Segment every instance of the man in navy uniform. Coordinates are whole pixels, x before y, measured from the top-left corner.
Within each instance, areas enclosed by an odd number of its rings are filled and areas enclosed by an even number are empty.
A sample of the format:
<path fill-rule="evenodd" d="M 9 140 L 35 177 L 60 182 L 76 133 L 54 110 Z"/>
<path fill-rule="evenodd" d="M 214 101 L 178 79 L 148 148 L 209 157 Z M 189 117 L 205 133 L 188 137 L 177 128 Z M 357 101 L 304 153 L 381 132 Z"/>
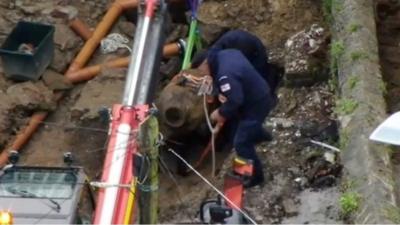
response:
<path fill-rule="evenodd" d="M 197 69 L 199 74 L 206 75 L 211 75 L 213 78 L 214 87 L 219 91 L 221 106 L 212 113 L 210 118 L 218 124 L 226 123 L 230 124 L 235 133 L 233 139 L 233 146 L 238 156 L 253 161 L 254 169 L 254 173 L 252 179 L 244 186 L 251 187 L 263 183 L 264 179 L 262 164 L 257 155 L 255 149 L 255 145 L 261 141 L 270 139 L 268 133 L 263 129 L 262 125 L 266 117 L 274 106 L 274 97 L 271 93 L 270 86 L 241 51 L 234 49 L 227 49 L 216 51 L 209 51 L 207 57 Z"/>
<path fill-rule="evenodd" d="M 206 51 L 201 51 L 200 53 L 196 54 L 192 61 L 192 67 L 194 68 L 199 66 L 206 59 L 208 54 L 222 50 L 227 49 L 236 49 L 242 52 L 242 53 L 253 66 L 257 71 L 267 82 L 269 84 L 271 93 L 276 101 L 275 89 L 276 89 L 280 80 L 279 72 L 277 70 L 274 66 L 268 63 L 267 49 L 266 48 L 258 37 L 255 36 L 248 32 L 240 30 L 233 30 L 228 32 L 223 35 Z"/>

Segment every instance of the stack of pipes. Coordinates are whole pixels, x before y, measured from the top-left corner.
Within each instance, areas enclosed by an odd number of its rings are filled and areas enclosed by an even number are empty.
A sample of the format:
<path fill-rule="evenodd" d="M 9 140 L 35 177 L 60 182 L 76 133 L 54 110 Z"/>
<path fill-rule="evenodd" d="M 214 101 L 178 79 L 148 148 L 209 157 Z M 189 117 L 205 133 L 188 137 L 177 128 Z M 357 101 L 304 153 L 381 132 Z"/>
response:
<path fill-rule="evenodd" d="M 139 0 L 116 0 L 111 6 L 103 18 L 92 33 L 88 26 L 78 19 L 75 19 L 70 22 L 70 27 L 84 39 L 85 43 L 81 50 L 70 65 L 65 75 L 65 82 L 70 83 L 76 83 L 86 81 L 91 79 L 101 72 L 102 68 L 106 67 L 111 68 L 116 68 L 127 67 L 130 61 L 130 57 L 117 58 L 117 59 L 98 65 L 91 66 L 84 68 L 99 45 L 102 39 L 107 35 L 111 28 L 123 11 L 136 8 L 139 4 Z M 13 142 L 4 149 L 0 154 L 0 168 L 6 165 L 8 161 L 8 157 L 11 150 L 18 151 L 26 144 L 42 122 L 46 119 L 48 112 L 38 112 L 33 114 L 26 127 L 19 132 Z M 164 46 L 163 53 L 165 57 L 170 57 L 179 54 L 181 50 L 181 45 L 178 43 L 172 43 Z M 61 100 L 63 96 L 63 93 L 56 93 L 57 100 Z M 179 2 L 179 0 L 169 1 L 172 2 Z"/>

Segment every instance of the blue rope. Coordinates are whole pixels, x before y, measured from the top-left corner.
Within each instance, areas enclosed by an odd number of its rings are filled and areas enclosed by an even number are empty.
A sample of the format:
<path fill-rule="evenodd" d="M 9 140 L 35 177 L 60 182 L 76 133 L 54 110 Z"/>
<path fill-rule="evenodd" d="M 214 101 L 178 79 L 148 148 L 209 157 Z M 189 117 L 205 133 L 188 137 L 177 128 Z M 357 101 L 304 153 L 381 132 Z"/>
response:
<path fill-rule="evenodd" d="M 192 15 L 193 18 L 197 18 L 197 11 L 199 3 L 199 0 L 188 0 Z"/>

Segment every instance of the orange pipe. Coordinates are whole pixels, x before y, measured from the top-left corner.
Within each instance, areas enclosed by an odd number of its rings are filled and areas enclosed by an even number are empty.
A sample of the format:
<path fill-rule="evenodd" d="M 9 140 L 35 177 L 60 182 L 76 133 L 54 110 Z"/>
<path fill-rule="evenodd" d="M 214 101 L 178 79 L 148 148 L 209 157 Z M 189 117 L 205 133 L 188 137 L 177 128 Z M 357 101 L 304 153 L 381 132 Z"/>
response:
<path fill-rule="evenodd" d="M 13 150 L 18 151 L 28 142 L 30 138 L 49 114 L 49 112 L 45 111 L 41 111 L 33 114 L 30 119 L 27 126 L 18 133 L 15 139 L 11 145 L 5 149 L 2 150 L 0 154 L 0 168 L 7 164 L 8 160 L 9 152 L 9 150 Z M 57 101 L 61 100 L 63 96 L 61 92 L 57 92 L 54 96 L 55 100 Z"/>
<path fill-rule="evenodd" d="M 93 33 L 69 67 L 66 73 L 66 75 L 71 72 L 81 69 L 88 61 L 96 49 L 99 44 L 101 40 L 108 32 L 119 16 L 123 10 L 130 8 L 135 8 L 138 4 L 138 0 L 116 0 L 98 25 Z M 48 112 L 36 112 L 31 118 L 28 124 L 25 128 L 20 131 L 10 148 L 13 150 L 19 151 L 28 141 L 33 134 L 48 115 Z M 7 162 L 9 153 L 7 148 L 0 153 L 0 167 L 3 167 Z M 59 95 L 56 95 L 58 100 L 62 98 L 61 92 Z"/>
<path fill-rule="evenodd" d="M 118 18 L 124 9 L 136 7 L 138 4 L 138 0 L 118 0 L 113 3 L 101 21 L 97 26 L 91 37 L 88 39 L 83 47 L 70 66 L 66 73 L 67 74 L 80 69 L 86 64 L 94 52 L 97 48 L 102 39 L 104 38 Z"/>
<path fill-rule="evenodd" d="M 93 78 L 99 74 L 103 68 L 119 68 L 126 67 L 129 65 L 130 61 L 130 57 L 121 57 L 123 58 L 118 58 L 111 61 L 105 63 L 87 67 L 83 69 L 72 72 L 68 74 L 66 74 L 65 81 L 68 82 L 72 83 L 76 83 L 89 80 Z M 170 57 L 174 55 L 176 55 L 180 52 L 180 48 L 178 44 L 177 43 L 174 43 L 170 44 L 164 45 L 163 52 L 164 57 Z"/>
<path fill-rule="evenodd" d="M 70 21 L 69 25 L 74 32 L 80 36 L 86 41 L 93 35 L 93 33 L 87 25 L 81 20 L 77 18 L 76 18 L 71 21 Z"/>
<path fill-rule="evenodd" d="M 28 124 L 16 137 L 16 138 L 13 143 L 10 147 L 3 150 L 0 155 L 0 168 L 6 165 L 8 161 L 8 158 L 9 154 L 8 150 L 19 150 L 26 144 L 29 139 L 39 126 L 43 120 L 47 117 L 48 113 L 49 112 L 36 112 L 31 118 Z"/>

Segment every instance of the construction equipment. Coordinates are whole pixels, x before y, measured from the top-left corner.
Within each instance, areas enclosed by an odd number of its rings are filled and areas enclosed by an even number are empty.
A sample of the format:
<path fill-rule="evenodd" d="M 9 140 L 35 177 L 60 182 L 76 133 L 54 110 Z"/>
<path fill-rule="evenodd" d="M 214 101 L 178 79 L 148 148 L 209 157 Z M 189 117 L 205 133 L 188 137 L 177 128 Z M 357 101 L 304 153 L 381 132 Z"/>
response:
<path fill-rule="evenodd" d="M 238 209 L 239 208 L 243 211 L 244 183 L 250 179 L 253 173 L 253 165 L 251 161 L 236 157 L 233 161 L 233 165 L 232 172 L 227 174 L 224 181 L 224 196 L 230 200 L 229 202 L 220 197 L 219 195 L 217 200 L 211 200 L 205 201 L 201 204 L 200 211 L 200 218 L 203 223 L 210 224 L 245 224 L 250 222 L 246 218 Z"/>
<path fill-rule="evenodd" d="M 369 139 L 371 140 L 394 145 L 400 145 L 400 112 L 397 112 L 389 117 L 376 128 L 370 136 Z"/>
<path fill-rule="evenodd" d="M 32 224 L 36 223 L 45 224 L 76 224 L 84 221 L 89 222 L 88 216 L 91 212 L 87 212 L 83 217 L 80 213 L 78 205 L 90 203 L 90 208 L 94 209 L 94 202 L 83 198 L 84 187 L 89 184 L 84 181 L 86 176 L 82 167 L 73 167 L 70 162 L 68 154 L 64 156 L 64 161 L 68 164 L 64 167 L 40 167 L 20 166 L 16 165 L 18 158 L 18 153 L 14 152 L 10 154 L 9 161 L 12 162 L 0 170 L 0 224 Z"/>
<path fill-rule="evenodd" d="M 128 70 L 127 79 L 122 104 L 118 104 L 113 107 L 111 116 L 110 135 L 105 161 L 103 168 L 103 174 L 100 182 L 103 187 L 99 191 L 98 202 L 95 213 L 94 224 L 129 224 L 133 222 L 135 196 L 137 177 L 134 171 L 134 159 L 138 152 L 138 144 L 136 137 L 141 124 L 150 116 L 149 113 L 150 105 L 153 101 L 154 88 L 157 82 L 157 76 L 162 52 L 163 34 L 164 22 L 167 8 L 164 0 L 149 0 L 145 1 L 141 1 L 138 7 L 138 19 L 137 26 L 130 65 Z"/>

